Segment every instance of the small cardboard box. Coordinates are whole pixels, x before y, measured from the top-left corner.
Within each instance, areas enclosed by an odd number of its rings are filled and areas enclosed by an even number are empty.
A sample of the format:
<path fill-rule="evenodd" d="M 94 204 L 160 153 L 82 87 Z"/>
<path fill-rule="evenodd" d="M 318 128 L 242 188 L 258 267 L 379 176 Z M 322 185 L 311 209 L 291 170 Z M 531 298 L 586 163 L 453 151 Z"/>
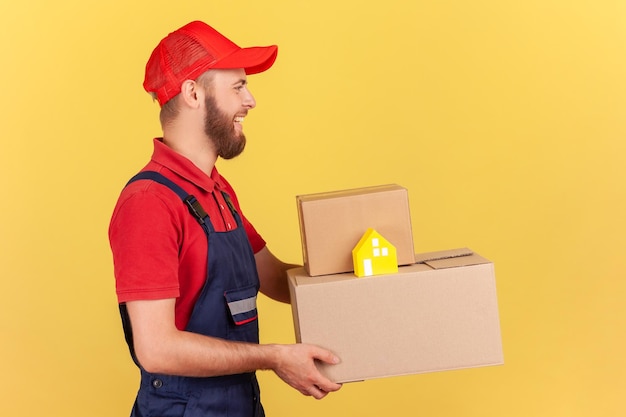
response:
<path fill-rule="evenodd" d="M 418 263 L 399 268 L 399 273 L 361 278 L 350 273 L 313 277 L 308 276 L 303 268 L 289 270 L 289 281 L 296 340 L 303 343 L 315 344 L 331 350 L 342 359 L 339 365 L 319 365 L 321 372 L 334 382 L 347 382 L 402 375 L 502 364 L 503 358 L 495 282 L 494 267 L 491 262 L 467 249 L 416 255 Z"/>
<path fill-rule="evenodd" d="M 304 267 L 310 276 L 333 274 L 353 271 L 352 250 L 369 227 L 373 228 L 394 246 L 397 251 L 398 265 L 406 265 L 414 263 L 414 249 L 407 190 L 399 185 L 391 184 L 355 189 L 296 196 L 302 243 Z"/>

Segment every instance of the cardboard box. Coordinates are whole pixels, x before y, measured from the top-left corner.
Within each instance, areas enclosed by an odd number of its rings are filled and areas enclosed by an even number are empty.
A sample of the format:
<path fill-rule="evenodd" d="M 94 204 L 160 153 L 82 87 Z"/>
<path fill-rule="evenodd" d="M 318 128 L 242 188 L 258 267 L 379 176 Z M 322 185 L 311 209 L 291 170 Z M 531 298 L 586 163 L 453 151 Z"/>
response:
<path fill-rule="evenodd" d="M 352 250 L 369 227 L 373 228 L 397 249 L 398 265 L 406 265 L 414 263 L 414 249 L 407 190 L 399 185 L 391 184 L 356 189 L 296 196 L 302 242 L 304 267 L 309 275 L 314 276 L 353 271 Z"/>
<path fill-rule="evenodd" d="M 289 273 L 293 317 L 297 341 L 322 346 L 336 353 L 343 361 L 337 365 L 319 365 L 321 372 L 334 382 L 347 382 L 402 375 L 502 364 L 503 358 L 495 282 L 494 267 L 491 262 L 467 249 L 456 250 L 417 255 L 419 263 L 399 268 L 399 273 L 360 278 L 351 273 L 312 277 L 308 276 L 303 268 L 291 269 Z"/>

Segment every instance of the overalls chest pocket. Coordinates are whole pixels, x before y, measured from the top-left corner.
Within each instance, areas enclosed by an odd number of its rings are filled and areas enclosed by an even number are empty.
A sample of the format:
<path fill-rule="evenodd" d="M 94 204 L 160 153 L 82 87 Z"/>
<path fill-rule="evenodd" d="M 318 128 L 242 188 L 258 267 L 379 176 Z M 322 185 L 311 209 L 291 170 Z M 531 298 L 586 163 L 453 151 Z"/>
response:
<path fill-rule="evenodd" d="M 252 284 L 244 287 L 225 291 L 224 296 L 228 309 L 231 322 L 228 328 L 228 339 L 247 342 L 258 343 L 258 325 L 257 296 L 258 290 L 257 285 Z"/>

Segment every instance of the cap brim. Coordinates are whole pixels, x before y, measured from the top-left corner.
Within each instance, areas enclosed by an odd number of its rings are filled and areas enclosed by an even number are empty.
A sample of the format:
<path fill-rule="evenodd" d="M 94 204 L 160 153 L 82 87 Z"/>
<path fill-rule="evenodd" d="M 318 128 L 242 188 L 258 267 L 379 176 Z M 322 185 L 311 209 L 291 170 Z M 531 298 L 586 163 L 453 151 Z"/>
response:
<path fill-rule="evenodd" d="M 248 75 L 260 73 L 265 71 L 271 67 L 275 61 L 277 56 L 277 45 L 270 45 L 272 46 L 242 48 L 231 54 L 221 59 L 210 67 L 217 69 L 224 69 L 243 68 Z"/>

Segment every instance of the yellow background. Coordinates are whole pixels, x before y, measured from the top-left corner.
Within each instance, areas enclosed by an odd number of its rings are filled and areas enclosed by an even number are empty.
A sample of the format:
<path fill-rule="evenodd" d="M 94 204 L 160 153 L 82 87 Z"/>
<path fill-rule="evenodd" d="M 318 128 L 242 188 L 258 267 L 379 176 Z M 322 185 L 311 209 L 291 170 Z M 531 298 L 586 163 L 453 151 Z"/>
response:
<path fill-rule="evenodd" d="M 152 137 L 159 135 L 158 108 L 142 90 L 143 68 L 152 49 L 166 33 L 194 19 L 206 20 L 241 45 L 278 43 L 279 59 L 269 72 L 249 78 L 258 106 L 245 121 L 250 144 L 242 157 L 218 165 L 235 186 L 246 213 L 283 260 L 302 262 L 294 195 L 397 182 L 409 189 L 415 246 L 419 252 L 467 246 L 495 261 L 505 360 L 504 366 L 416 375 L 349 384 L 320 402 L 300 395 L 268 372 L 261 372 L 264 403 L 269 416 L 622 416 L 626 410 L 626 309 L 626 253 L 626 2 L 617 0 L 435 1 L 277 0 L 234 2 L 187 1 L 3 0 L 0 6 L 0 193 L 0 416 L 127 416 L 137 387 L 137 372 L 127 354 L 118 317 L 107 232 L 110 213 L 124 182 L 150 158 Z M 289 307 L 261 299 L 262 341 L 292 343 L 293 332 Z"/>

